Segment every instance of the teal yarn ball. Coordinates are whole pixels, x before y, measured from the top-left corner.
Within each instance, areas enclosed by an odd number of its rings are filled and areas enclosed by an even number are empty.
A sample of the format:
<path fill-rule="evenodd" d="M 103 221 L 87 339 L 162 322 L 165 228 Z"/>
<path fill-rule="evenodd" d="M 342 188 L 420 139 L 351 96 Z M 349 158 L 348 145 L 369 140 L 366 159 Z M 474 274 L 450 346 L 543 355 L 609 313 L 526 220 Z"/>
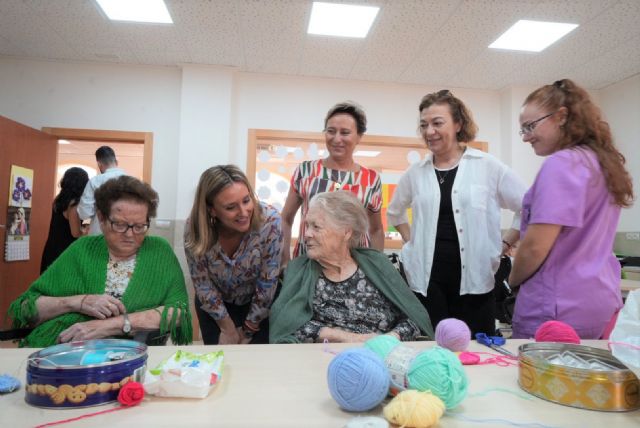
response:
<path fill-rule="evenodd" d="M 393 368 L 406 367 L 407 371 L 403 374 L 406 380 L 406 388 L 421 391 L 430 391 L 444 402 L 447 409 L 453 408 L 460 404 L 466 396 L 468 388 L 468 380 L 462 364 L 458 358 L 453 352 L 438 346 L 419 352 L 404 345 L 394 336 L 382 335 L 373 338 L 365 342 L 365 347 L 371 350 L 384 360 L 387 367 L 393 372 Z M 402 358 L 411 358 L 403 362 L 398 360 Z"/>
<path fill-rule="evenodd" d="M 391 351 L 393 349 L 397 346 L 401 345 L 402 342 L 394 336 L 390 335 L 378 335 L 368 340 L 364 343 L 365 348 L 369 349 L 377 354 L 381 358 L 384 360 Z"/>
<path fill-rule="evenodd" d="M 418 354 L 412 363 L 408 373 L 409 388 L 421 391 L 430 391 L 441 399 L 444 403 L 447 409 L 453 408 L 460 404 L 466 396 L 468 388 L 468 380 L 462 364 L 457 356 L 452 352 L 444 348 L 438 346 L 424 351 Z"/>
<path fill-rule="evenodd" d="M 329 364 L 327 376 L 329 391 L 334 400 L 345 410 L 355 412 L 361 412 L 371 410 L 380 404 L 386 398 L 389 388 L 389 374 L 384 362 L 373 352 L 364 348 L 347 349 L 337 355 Z"/>

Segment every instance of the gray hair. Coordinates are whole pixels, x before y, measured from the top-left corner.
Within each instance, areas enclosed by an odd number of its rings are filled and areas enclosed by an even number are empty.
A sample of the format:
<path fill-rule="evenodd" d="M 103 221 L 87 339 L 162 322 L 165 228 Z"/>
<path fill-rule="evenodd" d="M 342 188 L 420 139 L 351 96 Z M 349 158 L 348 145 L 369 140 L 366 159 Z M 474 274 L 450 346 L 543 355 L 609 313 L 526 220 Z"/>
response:
<path fill-rule="evenodd" d="M 331 226 L 342 229 L 351 230 L 352 234 L 349 244 L 350 249 L 360 245 L 361 238 L 367 234 L 369 227 L 368 215 L 362 203 L 351 192 L 345 191 L 336 191 L 320 193 L 314 196 L 309 203 L 309 209 L 315 208 L 319 208 L 323 210 Z"/>

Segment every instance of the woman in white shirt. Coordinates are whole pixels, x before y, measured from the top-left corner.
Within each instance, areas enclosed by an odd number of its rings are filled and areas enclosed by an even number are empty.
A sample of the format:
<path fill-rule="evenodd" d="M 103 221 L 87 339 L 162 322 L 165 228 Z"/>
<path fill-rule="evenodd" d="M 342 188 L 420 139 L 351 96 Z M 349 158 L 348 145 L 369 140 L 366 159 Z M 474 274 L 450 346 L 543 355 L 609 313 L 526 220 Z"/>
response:
<path fill-rule="evenodd" d="M 387 212 L 389 222 L 399 231 L 404 242 L 401 257 L 409 285 L 428 311 L 434 328 L 441 319 L 453 317 L 465 321 L 473 332 L 493 334 L 495 330 L 494 274 L 498 267 L 501 255 L 505 253 L 517 242 L 522 200 L 526 187 L 511 169 L 489 154 L 467 147 L 465 143 L 475 140 L 477 128 L 467 107 L 447 89 L 424 96 L 419 106 L 420 116 L 420 133 L 431 153 L 421 161 L 411 166 L 400 179 Z M 500 220 L 501 207 L 515 212 L 511 228 L 501 239 Z M 412 227 L 408 224 L 407 208 L 412 208 Z"/>

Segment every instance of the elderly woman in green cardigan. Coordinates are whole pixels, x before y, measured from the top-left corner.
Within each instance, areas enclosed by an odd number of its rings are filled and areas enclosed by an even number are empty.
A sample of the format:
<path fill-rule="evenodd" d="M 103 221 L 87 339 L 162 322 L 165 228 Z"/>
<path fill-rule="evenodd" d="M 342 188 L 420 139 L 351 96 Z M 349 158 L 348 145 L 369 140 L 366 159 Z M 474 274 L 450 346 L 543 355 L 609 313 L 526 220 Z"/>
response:
<path fill-rule="evenodd" d="M 30 347 L 45 347 L 56 343 L 112 337 L 128 337 L 139 331 L 160 329 L 161 334 L 169 333 L 173 344 L 189 344 L 192 340 L 192 326 L 183 274 L 173 250 L 164 239 L 146 235 L 150 218 L 155 217 L 158 203 L 158 195 L 150 186 L 133 177 L 123 176 L 105 182 L 95 193 L 96 207 L 103 235 L 83 237 L 72 244 L 8 309 L 15 328 L 36 327 L 19 345 Z"/>
<path fill-rule="evenodd" d="M 320 193 L 311 200 L 306 218 L 305 239 L 307 252 L 289 263 L 280 295 L 272 307 L 270 319 L 270 343 L 338 342 L 361 342 L 380 334 L 394 335 L 401 340 L 414 340 L 421 336 L 433 337 L 433 330 L 426 311 L 385 255 L 377 250 L 356 247 L 368 229 L 367 213 L 362 205 L 349 191 Z"/>

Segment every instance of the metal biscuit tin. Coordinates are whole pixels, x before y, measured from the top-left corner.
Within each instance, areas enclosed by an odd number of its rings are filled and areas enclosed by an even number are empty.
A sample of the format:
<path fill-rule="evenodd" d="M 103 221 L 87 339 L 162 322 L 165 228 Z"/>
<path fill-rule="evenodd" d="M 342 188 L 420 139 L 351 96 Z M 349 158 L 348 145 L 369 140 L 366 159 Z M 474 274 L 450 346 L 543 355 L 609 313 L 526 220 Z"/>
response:
<path fill-rule="evenodd" d="M 519 349 L 519 371 L 518 382 L 521 388 L 538 397 L 564 405 L 586 409 L 604 411 L 630 411 L 640 408 L 640 382 L 637 377 L 608 351 L 586 346 L 572 344 L 539 342 L 521 345 Z M 567 351 L 581 359 L 601 362 L 603 367 L 612 367 L 608 370 L 600 370 L 580 368 L 549 363 L 548 359 Z"/>
<path fill-rule="evenodd" d="M 110 339 L 100 339 L 55 345 L 31 354 L 28 358 L 25 401 L 30 405 L 47 408 L 75 408 L 93 406 L 115 401 L 122 386 L 129 381 L 141 381 L 146 367 L 147 353 L 147 345 L 132 340 Z"/>

